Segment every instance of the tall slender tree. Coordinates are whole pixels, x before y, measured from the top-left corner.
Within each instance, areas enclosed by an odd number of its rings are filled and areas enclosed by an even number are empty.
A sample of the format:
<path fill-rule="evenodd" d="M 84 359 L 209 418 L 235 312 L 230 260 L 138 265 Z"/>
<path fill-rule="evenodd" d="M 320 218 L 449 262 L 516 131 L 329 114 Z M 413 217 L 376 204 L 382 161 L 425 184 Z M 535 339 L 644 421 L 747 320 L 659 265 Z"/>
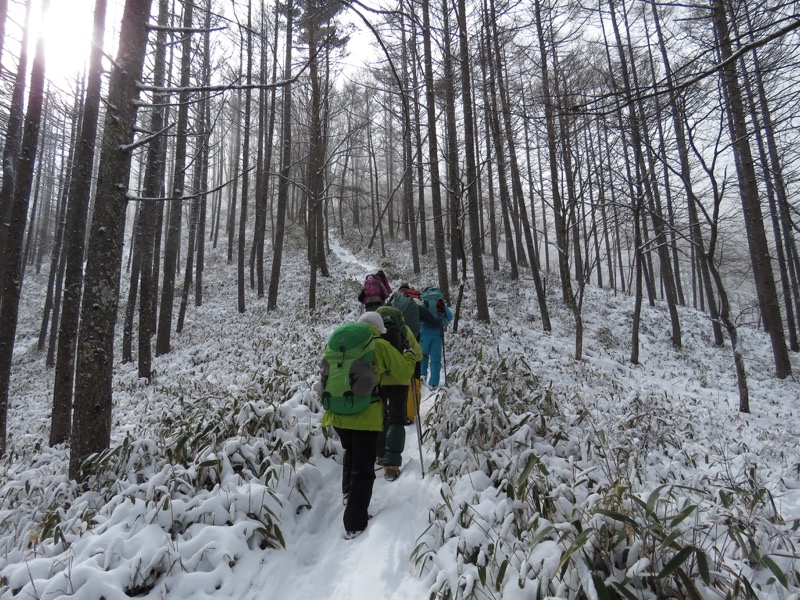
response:
<path fill-rule="evenodd" d="M 476 184 L 478 175 L 475 157 L 475 122 L 473 112 L 471 81 L 471 62 L 469 50 L 465 0 L 457 0 L 460 59 L 462 101 L 464 117 L 464 134 L 467 188 L 467 206 L 470 231 L 470 242 L 475 301 L 477 309 L 476 316 L 479 321 L 489 323 L 490 319 L 481 249 L 478 197 Z"/>
<path fill-rule="evenodd" d="M 162 286 L 155 349 L 156 355 L 167 354 L 170 350 L 172 321 L 174 306 L 175 283 L 181 239 L 183 198 L 185 189 L 187 154 L 189 109 L 191 74 L 192 42 L 192 29 L 194 1 L 188 0 L 183 3 L 181 72 L 178 99 L 177 137 L 175 143 L 175 154 L 169 204 L 169 216 L 165 242 Z"/>
<path fill-rule="evenodd" d="M 87 474 L 82 468 L 84 460 L 90 455 L 108 448 L 110 442 L 114 335 L 118 305 L 128 184 L 130 175 L 131 149 L 136 123 L 139 89 L 147 41 L 151 0 L 126 0 L 120 31 L 120 44 L 109 82 L 107 102 L 108 109 L 104 122 L 95 208 L 87 250 L 87 266 L 83 292 L 77 355 L 74 410 L 70 454 L 70 477 L 81 480 Z"/>
<path fill-rule="evenodd" d="M 9 386 L 20 299 L 24 274 L 22 270 L 23 258 L 23 243 L 28 214 L 29 201 L 33 183 L 44 97 L 45 65 L 44 38 L 40 35 L 37 44 L 31 71 L 27 105 L 23 127 L 19 154 L 16 160 L 16 179 L 13 183 L 13 193 L 9 210 L 9 227 L 5 241 L 4 256 L 5 268 L 2 279 L 2 299 L 0 305 L 0 457 L 6 452 L 6 426 L 9 397 Z M 43 0 L 42 7 L 43 15 L 48 9 L 50 0 Z"/>
<path fill-rule="evenodd" d="M 292 97 L 290 84 L 292 69 L 292 53 L 293 41 L 294 7 L 293 0 L 288 0 L 285 6 L 286 22 L 286 36 L 283 79 L 287 82 L 283 86 L 281 138 L 282 150 L 275 223 L 275 237 L 273 249 L 273 256 L 267 306 L 268 310 L 274 310 L 277 305 L 285 232 L 285 227 L 289 188 L 289 179 L 291 167 L 292 139 L 291 117 L 292 113 Z"/>
<path fill-rule="evenodd" d="M 158 26 L 155 42 L 153 74 L 153 106 L 150 116 L 150 132 L 155 135 L 148 143 L 143 193 L 144 199 L 140 217 L 142 237 L 141 254 L 139 315 L 137 365 L 139 377 L 150 380 L 152 373 L 152 338 L 156 328 L 155 318 L 157 299 L 156 289 L 157 283 L 154 266 L 157 236 L 156 231 L 160 215 L 163 211 L 161 202 L 154 199 L 164 197 L 164 177 L 166 166 L 166 138 L 159 133 L 164 129 L 166 108 L 170 94 L 164 90 L 166 75 L 167 26 L 169 21 L 169 0 L 158 0 Z"/>
<path fill-rule="evenodd" d="M 102 54 L 105 26 L 106 0 L 96 0 L 94 10 L 94 21 L 86 95 L 70 186 L 65 229 L 66 266 L 63 291 L 62 310 L 59 328 L 51 420 L 50 444 L 54 445 L 68 440 L 70 435 L 75 365 L 75 349 L 79 324 L 87 219 L 96 144 L 102 81 Z"/>
<path fill-rule="evenodd" d="M 237 249 L 237 307 L 240 314 L 246 311 L 245 291 L 246 287 L 245 264 L 246 232 L 249 198 L 250 166 L 250 125 L 252 97 L 251 87 L 252 83 L 253 55 L 252 30 L 252 2 L 248 0 L 248 12 L 247 25 L 245 29 L 247 62 L 245 77 L 247 88 L 244 93 L 245 97 L 244 114 L 244 136 L 242 150 L 242 184 L 238 242 Z"/>
<path fill-rule="evenodd" d="M 423 22 L 422 22 L 424 74 L 425 92 L 427 115 L 428 151 L 431 176 L 431 205 L 433 213 L 432 217 L 434 228 L 434 243 L 439 287 L 445 296 L 449 298 L 449 283 L 447 271 L 444 228 L 442 218 L 441 178 L 439 168 L 439 159 L 435 95 L 435 83 L 433 69 L 430 6 L 429 0 L 421 0 Z"/>
<path fill-rule="evenodd" d="M 3 176 L 0 188 L 0 283 L 4 278 L 8 262 L 8 256 L 5 250 L 7 246 L 11 227 L 10 216 L 14 195 L 15 186 L 18 178 L 17 171 L 17 161 L 20 148 L 23 129 L 25 92 L 27 83 L 28 67 L 28 49 L 31 28 L 32 0 L 27 0 L 25 22 L 23 30 L 16 74 L 12 89 L 8 113 L 2 159 L 2 166 Z"/>
<path fill-rule="evenodd" d="M 726 101 L 725 107 L 732 139 L 732 149 L 735 161 L 749 251 L 764 327 L 771 340 L 776 376 L 782 380 L 791 374 L 791 365 L 786 344 L 780 307 L 757 185 L 757 178 L 749 140 L 740 82 L 737 74 L 724 0 L 710 0 L 713 25 L 717 40 L 722 67 L 720 74 Z"/>

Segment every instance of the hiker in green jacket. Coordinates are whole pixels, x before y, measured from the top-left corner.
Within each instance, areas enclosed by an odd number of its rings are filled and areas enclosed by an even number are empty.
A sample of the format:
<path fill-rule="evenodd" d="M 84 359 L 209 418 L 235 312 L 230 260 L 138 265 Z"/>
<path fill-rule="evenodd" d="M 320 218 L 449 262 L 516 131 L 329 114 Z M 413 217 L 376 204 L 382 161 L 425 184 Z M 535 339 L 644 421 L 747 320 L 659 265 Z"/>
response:
<path fill-rule="evenodd" d="M 414 373 L 402 378 L 394 373 L 389 373 L 382 379 L 381 393 L 386 405 L 386 415 L 383 431 L 378 440 L 378 463 L 383 465 L 384 478 L 389 481 L 395 481 L 399 476 L 405 442 L 405 424 L 407 416 L 407 401 L 409 386 Z M 412 349 L 416 358 L 415 367 L 423 357 L 422 350 L 412 331 L 405 322 L 403 313 L 393 306 L 382 306 L 377 309 L 377 313 L 382 317 L 387 332 L 381 336 L 398 349 Z"/>
<path fill-rule="evenodd" d="M 323 416 L 322 425 L 334 427 L 340 439 L 345 452 L 343 462 L 342 490 L 345 507 L 343 520 L 346 539 L 352 539 L 364 531 L 369 520 L 368 510 L 375 478 L 374 468 L 377 451 L 377 438 L 383 427 L 383 404 L 375 401 L 360 413 L 345 415 L 326 411 Z M 376 388 L 384 377 L 391 376 L 408 379 L 413 372 L 417 357 L 412 350 L 400 354 L 389 342 L 380 338 L 380 334 L 386 331 L 382 318 L 376 312 L 365 312 L 358 321 L 369 326 L 375 337 L 375 350 L 373 366 L 378 378 Z"/>

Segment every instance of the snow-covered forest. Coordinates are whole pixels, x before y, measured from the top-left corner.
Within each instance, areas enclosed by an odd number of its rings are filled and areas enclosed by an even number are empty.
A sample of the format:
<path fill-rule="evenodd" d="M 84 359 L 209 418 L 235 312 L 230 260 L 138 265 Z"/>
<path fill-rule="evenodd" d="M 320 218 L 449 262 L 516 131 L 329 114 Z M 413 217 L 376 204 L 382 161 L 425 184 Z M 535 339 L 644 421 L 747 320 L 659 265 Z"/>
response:
<path fill-rule="evenodd" d="M 383 261 L 368 251 L 351 253 L 332 241 L 331 277 L 320 279 L 318 310 L 306 310 L 307 263 L 296 238 L 287 256 L 286 299 L 272 312 L 258 306 L 242 315 L 235 311 L 235 277 L 219 254 L 210 255 L 206 303 L 192 310 L 172 352 L 156 359 L 150 385 L 137 376 L 135 363 L 117 365 L 114 375 L 113 438 L 110 450 L 95 460 L 98 473 L 85 487 L 67 479 L 68 447 L 48 447 L 51 377 L 35 344 L 44 277 L 30 278 L 15 364 L 9 426 L 12 451 L 3 463 L 0 522 L 0 598 L 306 598 L 312 595 L 327 598 L 798 598 L 797 555 L 800 490 L 797 406 L 800 383 L 772 377 L 769 343 L 763 332 L 741 328 L 751 386 L 751 414 L 740 414 L 730 347 L 715 348 L 707 315 L 682 308 L 686 346 L 676 351 L 669 342 L 669 320 L 664 303 L 643 310 L 642 363 L 629 363 L 631 297 L 592 287 L 586 293 L 585 357 L 574 359 L 572 317 L 551 291 L 553 333 L 543 333 L 529 277 L 513 282 L 506 271 L 491 275 L 489 289 L 492 326 L 476 322 L 473 295 L 466 293 L 458 332 L 448 331 L 445 358 L 446 383 L 434 393 L 423 387 L 423 479 L 415 427 L 409 427 L 401 478 L 389 484 L 378 475 L 369 528 L 358 540 L 343 540 L 340 450 L 335 434 L 321 427 L 321 406 L 312 388 L 325 339 L 334 327 L 361 314 L 355 298 L 364 274 L 381 266 L 394 281 L 423 285 L 436 277 L 433 267 L 416 276 L 409 266 L 407 244 L 392 244 Z"/>
<path fill-rule="evenodd" d="M 586 4 L 563 0 L 285 0 L 0 0 L 0 598 L 374 598 L 800 598 L 797 420 L 800 307 L 800 254 L 797 249 L 800 16 L 795 3 L 722 0 L 683 3 L 616 0 Z M 409 426 L 401 476 L 378 469 L 370 525 L 358 540 L 342 536 L 341 441 L 322 421 L 317 361 L 333 328 L 360 315 L 356 298 L 366 275 L 382 269 L 398 284 L 440 287 L 455 316 L 445 344 L 445 382 L 423 390 L 421 430 Z"/>

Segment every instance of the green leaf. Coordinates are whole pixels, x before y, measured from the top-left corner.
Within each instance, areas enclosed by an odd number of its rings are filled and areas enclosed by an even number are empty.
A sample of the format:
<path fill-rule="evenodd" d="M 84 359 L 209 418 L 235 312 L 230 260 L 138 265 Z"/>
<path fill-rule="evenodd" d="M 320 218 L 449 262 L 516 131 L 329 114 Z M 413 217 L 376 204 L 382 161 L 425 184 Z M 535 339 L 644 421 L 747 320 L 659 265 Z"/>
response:
<path fill-rule="evenodd" d="M 604 582 L 600 576 L 594 573 L 593 572 L 592 577 L 593 584 L 599 600 L 611 600 L 611 596 L 609 595 L 608 590 Z"/>
<path fill-rule="evenodd" d="M 662 540 L 661 545 L 662 548 L 667 548 L 671 547 L 675 550 L 679 550 L 681 546 L 674 544 L 675 540 L 681 536 L 683 532 L 679 530 L 674 530 Z"/>
<path fill-rule="evenodd" d="M 684 597 L 688 600 L 703 600 L 703 598 L 697 589 L 697 588 L 693 579 L 689 577 L 683 569 L 678 569 L 677 574 L 685 589 L 684 592 Z"/>
<path fill-rule="evenodd" d="M 615 582 L 615 586 L 622 595 L 629 600 L 639 600 L 637 596 L 625 587 L 624 586 L 624 582 Z"/>
<path fill-rule="evenodd" d="M 704 551 L 699 548 L 695 548 L 695 555 L 697 562 L 698 569 L 701 577 L 704 583 L 708 586 L 711 584 L 711 580 L 709 567 L 707 557 Z"/>
<path fill-rule="evenodd" d="M 477 569 L 481 586 L 485 587 L 486 583 L 486 569 L 485 565 L 480 565 L 476 567 L 478 568 Z"/>
<path fill-rule="evenodd" d="M 628 516 L 615 511 L 610 510 L 601 508 L 595 508 L 593 512 L 596 514 L 600 514 L 615 520 L 623 522 L 638 528 L 638 523 Z"/>
<path fill-rule="evenodd" d="M 538 532 L 531 541 L 530 547 L 534 547 L 543 539 L 552 532 L 554 531 L 553 526 L 548 525 Z"/>
<path fill-rule="evenodd" d="M 273 534 L 275 538 L 281 546 L 282 548 L 286 549 L 286 544 L 283 536 L 281 531 L 279 527 L 273 524 L 272 531 L 273 529 Z"/>
<path fill-rule="evenodd" d="M 594 532 L 594 528 L 588 528 L 576 536 L 572 544 L 562 556 L 559 564 L 556 570 L 561 572 L 561 576 L 563 577 L 563 568 L 564 570 L 572 554 L 583 546 L 589 538 Z"/>
<path fill-rule="evenodd" d="M 685 547 L 672 558 L 657 576 L 658 579 L 662 579 L 667 577 L 673 573 L 677 569 L 691 556 L 694 551 L 694 547 Z"/>
<path fill-rule="evenodd" d="M 786 575 L 772 559 L 768 556 L 761 556 L 761 564 L 767 567 L 775 576 L 778 580 L 784 587 L 788 589 L 788 579 Z"/>
<path fill-rule="evenodd" d="M 670 527 L 675 527 L 683 521 L 689 516 L 698 508 L 695 504 L 688 506 L 671 520 Z"/>
<path fill-rule="evenodd" d="M 501 589 L 503 581 L 507 568 L 509 564 L 509 560 L 505 559 L 502 563 L 498 572 L 497 579 L 495 584 L 495 588 L 498 593 Z"/>
<path fill-rule="evenodd" d="M 517 487 L 520 487 L 527 479 L 539 460 L 539 459 L 535 454 L 531 454 L 522 472 L 518 478 L 516 484 Z"/>
<path fill-rule="evenodd" d="M 661 495 L 661 490 L 668 486 L 666 484 L 662 484 L 651 493 L 647 500 L 646 507 L 647 514 L 654 515 L 654 511 L 655 505 Z"/>

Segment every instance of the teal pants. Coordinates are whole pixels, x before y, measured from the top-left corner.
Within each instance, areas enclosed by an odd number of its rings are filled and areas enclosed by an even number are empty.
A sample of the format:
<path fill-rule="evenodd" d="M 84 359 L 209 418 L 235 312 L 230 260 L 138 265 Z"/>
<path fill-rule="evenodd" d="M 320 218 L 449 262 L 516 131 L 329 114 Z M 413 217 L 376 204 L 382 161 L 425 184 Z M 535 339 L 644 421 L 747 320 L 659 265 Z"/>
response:
<path fill-rule="evenodd" d="M 442 362 L 443 343 L 442 330 L 424 327 L 421 332 L 420 343 L 423 353 L 423 359 L 421 363 L 421 374 L 423 379 L 429 372 L 428 385 L 432 387 L 439 385 Z"/>
<path fill-rule="evenodd" d="M 408 385 L 382 385 L 381 392 L 386 404 L 386 410 L 384 422 L 384 430 L 378 435 L 377 446 L 377 457 L 383 457 L 383 464 L 390 466 L 402 466 L 402 454 L 405 443 L 405 427 L 408 390 Z"/>

